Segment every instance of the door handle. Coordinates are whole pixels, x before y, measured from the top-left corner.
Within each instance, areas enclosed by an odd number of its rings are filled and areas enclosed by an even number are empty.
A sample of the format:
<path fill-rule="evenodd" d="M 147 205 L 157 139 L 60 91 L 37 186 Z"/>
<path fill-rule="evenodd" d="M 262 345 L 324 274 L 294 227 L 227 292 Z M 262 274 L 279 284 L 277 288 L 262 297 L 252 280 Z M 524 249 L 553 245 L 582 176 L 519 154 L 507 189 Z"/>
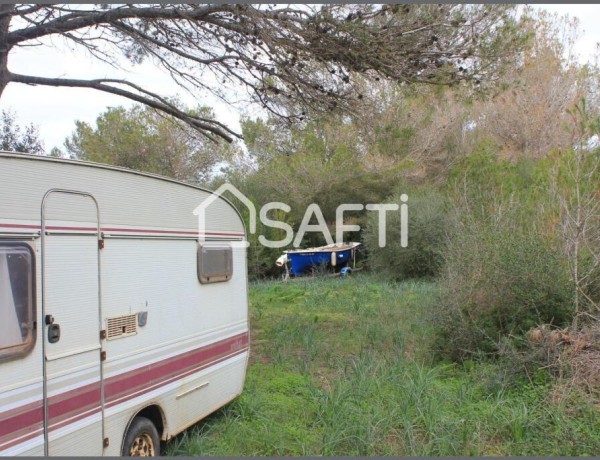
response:
<path fill-rule="evenodd" d="M 51 343 L 55 343 L 59 341 L 60 337 L 60 325 L 57 323 L 53 323 L 49 325 L 48 330 L 48 342 Z"/>
<path fill-rule="evenodd" d="M 57 343 L 60 339 L 60 326 L 57 322 L 56 324 L 53 315 L 45 315 L 45 322 L 48 327 L 48 343 Z"/>

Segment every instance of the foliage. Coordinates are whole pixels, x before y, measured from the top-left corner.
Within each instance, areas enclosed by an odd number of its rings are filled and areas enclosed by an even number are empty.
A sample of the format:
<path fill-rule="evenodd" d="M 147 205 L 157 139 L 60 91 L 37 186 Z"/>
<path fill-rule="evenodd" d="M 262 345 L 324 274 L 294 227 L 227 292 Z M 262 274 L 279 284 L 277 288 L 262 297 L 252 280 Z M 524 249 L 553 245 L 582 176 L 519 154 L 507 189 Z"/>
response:
<path fill-rule="evenodd" d="M 570 148 L 571 136 L 565 128 L 568 122 L 567 110 L 582 97 L 597 97 L 593 73 L 584 72 L 572 48 L 578 34 L 577 19 L 553 17 L 542 11 L 536 13 L 525 9 L 521 24 L 523 28 L 529 30 L 531 39 L 524 51 L 520 65 L 510 68 L 500 82 L 497 89 L 486 98 L 474 104 L 472 116 L 475 124 L 472 135 L 475 139 L 486 138 L 496 145 L 500 156 L 515 161 L 521 158 L 543 158 L 553 150 Z"/>
<path fill-rule="evenodd" d="M 442 278 L 443 293 L 438 304 L 430 312 L 433 321 L 438 325 L 436 350 L 455 361 L 479 357 L 504 357 L 510 363 L 535 361 L 533 351 L 527 356 L 527 341 L 522 338 L 528 330 L 541 324 L 566 325 L 573 313 L 571 301 L 568 265 L 561 251 L 562 242 L 558 235 L 559 208 L 554 203 L 550 186 L 555 175 L 556 161 L 523 158 L 515 162 L 500 157 L 500 147 L 492 140 L 481 139 L 473 154 L 464 156 L 451 170 L 446 188 L 455 206 L 456 232 L 444 252 L 445 263 Z"/>
<path fill-rule="evenodd" d="M 470 151 L 470 136 L 466 128 L 472 121 L 473 104 L 472 100 L 478 93 L 469 88 L 462 87 L 426 86 L 404 86 L 392 85 L 383 81 L 376 84 L 367 81 L 363 82 L 376 96 L 371 104 L 366 104 L 352 120 L 357 134 L 357 139 L 370 154 L 373 165 L 379 169 L 388 168 L 402 168 L 407 180 L 414 182 L 431 182 L 445 176 L 449 162 Z"/>
<path fill-rule="evenodd" d="M 506 225 L 512 225 L 516 228 L 535 228 L 542 232 L 548 228 L 541 228 L 546 218 L 555 218 L 556 209 L 550 209 L 551 200 L 548 190 L 553 172 L 552 165 L 546 162 L 525 158 L 513 161 L 500 157 L 496 144 L 487 139 L 482 139 L 476 146 L 473 153 L 465 155 L 456 161 L 449 173 L 444 189 L 451 198 L 460 213 L 474 219 L 502 219 L 507 212 L 507 217 L 504 221 Z"/>
<path fill-rule="evenodd" d="M 549 246 L 547 240 L 533 233 L 519 233 L 507 227 L 499 226 L 493 221 L 474 220 L 459 227 L 444 254 L 445 264 L 442 279 L 442 293 L 439 301 L 431 310 L 432 319 L 438 327 L 438 341 L 435 348 L 442 354 L 456 361 L 472 357 L 500 356 L 506 341 L 520 338 L 530 329 L 540 324 L 565 325 L 572 319 L 571 293 L 568 270 L 559 252 Z"/>
<path fill-rule="evenodd" d="M 75 131 L 65 142 L 67 153 L 78 159 L 110 164 L 158 174 L 195 184 L 206 182 L 216 164 L 225 158 L 225 149 L 220 145 L 209 141 L 180 121 L 164 115 L 157 111 L 140 105 L 136 105 L 128 109 L 121 107 L 111 108 L 97 117 L 95 128 L 85 122 L 77 121 Z M 193 112 L 212 119 L 211 109 L 199 108 Z"/>
<path fill-rule="evenodd" d="M 191 91 L 209 91 L 221 98 L 238 99 L 241 92 L 223 92 L 223 86 L 245 89 L 253 102 L 290 121 L 301 120 L 310 113 L 342 109 L 351 110 L 354 102 L 363 97 L 352 84 L 356 74 L 410 83 L 420 82 L 449 84 L 467 80 L 478 82 L 494 79 L 506 60 L 513 60 L 523 43 L 512 5 L 368 5 L 276 6 L 239 4 L 136 4 L 120 5 L 102 4 L 92 6 L 74 5 L 3 5 L 0 9 L 0 93 L 10 83 L 89 88 L 122 96 L 164 112 L 186 123 L 207 137 L 232 140 L 237 134 L 216 120 L 182 110 L 164 97 L 135 82 L 113 77 L 86 79 L 44 77 L 10 72 L 7 65 L 9 54 L 15 49 L 40 43 L 55 46 L 62 43 L 88 52 L 91 57 L 119 67 L 123 57 L 136 64 L 150 58 L 168 72 L 177 83 Z"/>
<path fill-rule="evenodd" d="M 561 224 L 562 236 L 565 241 L 563 249 L 568 261 L 573 285 L 574 318 L 573 327 L 578 329 L 580 317 L 597 320 L 595 316 L 600 308 L 599 303 L 600 293 L 595 291 L 600 283 L 600 207 L 598 186 L 600 182 L 600 148 L 596 145 L 600 128 L 600 117 L 589 110 L 584 99 L 567 112 L 571 119 L 572 151 L 565 155 L 566 159 L 562 164 L 563 182 L 567 182 L 568 187 L 560 186 L 558 180 L 554 181 L 556 195 L 560 204 L 562 213 Z"/>
<path fill-rule="evenodd" d="M 38 127 L 30 123 L 22 132 L 22 128 L 16 124 L 16 117 L 14 113 L 3 109 L 0 116 L 0 150 L 37 154 L 44 154 L 43 142 L 40 140 Z"/>
<path fill-rule="evenodd" d="M 402 247 L 400 237 L 402 225 L 399 211 L 388 212 L 386 219 L 386 244 L 384 248 L 379 247 L 379 214 L 374 212 L 369 216 L 367 225 L 363 234 L 363 238 L 368 254 L 368 266 L 384 275 L 390 276 L 396 279 L 401 279 L 425 277 L 432 277 L 438 274 L 442 264 L 442 254 L 450 230 L 450 220 L 446 209 L 448 204 L 442 195 L 433 190 L 420 188 L 413 193 L 408 193 L 408 247 Z M 400 189 L 388 202 L 402 205 L 401 194 L 409 191 Z"/>
<path fill-rule="evenodd" d="M 292 207 L 290 219 L 299 224 L 308 205 L 314 203 L 320 205 L 327 223 L 334 223 L 336 216 L 336 208 L 343 203 L 357 203 L 380 202 L 388 193 L 388 184 L 399 176 L 396 169 L 378 170 L 370 166 L 373 157 L 356 141 L 356 126 L 340 118 L 331 117 L 307 125 L 302 129 L 292 129 L 283 134 L 280 125 L 272 118 L 265 122 L 261 120 L 244 120 L 243 129 L 250 158 L 256 162 L 257 172 L 263 190 L 262 194 L 264 201 L 284 201 Z"/>
<path fill-rule="evenodd" d="M 581 141 L 577 127 L 568 133 L 576 147 L 552 152 L 540 160 L 524 158 L 514 161 L 500 158 L 499 147 L 493 141 L 481 139 L 475 153 L 464 157 L 456 163 L 450 174 L 446 190 L 455 204 L 459 227 L 447 253 L 444 280 L 448 293 L 443 304 L 443 321 L 439 320 L 437 311 L 433 312 L 441 328 L 440 346 L 454 359 L 462 359 L 474 354 L 521 354 L 517 348 L 526 345 L 520 337 L 527 329 L 545 323 L 565 326 L 567 320 L 581 316 L 589 321 L 595 314 L 594 307 L 599 300 L 600 272 L 598 268 L 598 239 L 597 192 L 600 182 L 596 152 L 589 134 L 583 136 L 586 146 Z M 519 319 L 509 325 L 498 316 L 500 311 Z M 533 350 L 530 357 L 520 355 L 524 360 L 535 359 Z"/>

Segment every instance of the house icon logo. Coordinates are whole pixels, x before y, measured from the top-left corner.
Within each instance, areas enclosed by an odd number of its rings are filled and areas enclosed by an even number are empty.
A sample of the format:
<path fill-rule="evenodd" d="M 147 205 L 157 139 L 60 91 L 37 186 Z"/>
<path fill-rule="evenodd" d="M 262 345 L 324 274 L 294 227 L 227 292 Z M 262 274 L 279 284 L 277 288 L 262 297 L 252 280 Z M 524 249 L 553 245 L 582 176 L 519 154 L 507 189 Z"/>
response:
<path fill-rule="evenodd" d="M 256 209 L 252 201 L 248 198 L 232 184 L 226 183 L 210 194 L 210 196 L 194 209 L 193 214 L 198 216 L 198 240 L 201 241 L 206 239 L 207 229 L 207 220 L 206 211 L 210 205 L 226 192 L 229 192 L 236 197 L 248 208 L 249 214 L 249 230 L 252 234 L 256 233 Z M 238 242 L 232 242 L 232 245 L 246 247 L 250 246 L 249 245 L 248 241 L 242 241 Z"/>
<path fill-rule="evenodd" d="M 263 235 L 258 235 L 258 242 L 265 247 L 274 248 L 283 248 L 293 243 L 293 247 L 298 248 L 302 243 L 305 233 L 321 233 L 329 245 L 333 244 L 332 236 L 319 205 L 315 203 L 310 204 L 307 208 L 294 238 L 294 229 L 288 222 L 270 219 L 267 214 L 270 210 L 278 210 L 288 214 L 291 210 L 291 206 L 281 202 L 271 202 L 263 205 L 259 214 L 262 226 L 284 230 L 286 236 L 281 240 L 269 240 Z M 336 244 L 343 244 L 344 232 L 360 231 L 360 225 L 344 225 L 344 212 L 351 211 L 374 211 L 378 213 L 378 234 L 380 247 L 386 247 L 386 213 L 400 210 L 400 247 L 407 247 L 408 243 L 408 196 L 404 193 L 400 198 L 402 205 L 396 203 L 370 204 L 365 205 L 357 203 L 340 204 L 336 210 L 336 219 L 335 226 Z M 192 213 L 198 217 L 198 242 L 206 241 L 209 234 L 207 230 L 207 209 L 226 192 L 229 192 L 240 200 L 249 212 L 249 233 L 256 234 L 257 230 L 257 218 L 256 207 L 248 197 L 231 184 L 225 183 L 207 197 Z M 249 241 L 241 239 L 243 241 L 231 241 L 232 246 L 245 248 L 249 247 Z M 319 224 L 310 224 L 312 218 L 316 218 Z"/>

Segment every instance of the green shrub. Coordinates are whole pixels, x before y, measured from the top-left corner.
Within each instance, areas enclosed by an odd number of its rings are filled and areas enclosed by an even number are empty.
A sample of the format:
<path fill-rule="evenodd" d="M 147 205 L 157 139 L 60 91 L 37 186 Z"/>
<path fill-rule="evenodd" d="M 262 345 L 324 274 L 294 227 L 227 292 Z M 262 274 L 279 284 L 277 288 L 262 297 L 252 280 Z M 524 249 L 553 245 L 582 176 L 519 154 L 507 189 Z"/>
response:
<path fill-rule="evenodd" d="M 446 248 L 440 302 L 431 308 L 432 322 L 437 328 L 436 347 L 441 354 L 458 361 L 476 355 L 499 356 L 508 345 L 518 347 L 524 333 L 537 325 L 548 324 L 560 326 L 566 324 L 572 317 L 572 290 L 569 283 L 568 270 L 558 252 L 550 248 L 546 239 L 534 234 L 518 234 L 508 228 L 489 224 L 473 223 L 458 231 Z"/>
<path fill-rule="evenodd" d="M 442 263 L 442 250 L 446 241 L 449 221 L 446 206 L 446 200 L 438 192 L 422 190 L 408 196 L 408 247 L 401 247 L 401 220 L 399 211 L 388 212 L 386 226 L 386 245 L 383 249 L 379 247 L 379 216 L 377 212 L 369 212 L 367 224 L 363 234 L 363 239 L 367 252 L 367 259 L 369 267 L 374 270 L 387 274 L 396 279 L 430 277 L 438 274 Z M 387 202 L 391 203 L 402 204 L 400 192 L 393 195 Z"/>

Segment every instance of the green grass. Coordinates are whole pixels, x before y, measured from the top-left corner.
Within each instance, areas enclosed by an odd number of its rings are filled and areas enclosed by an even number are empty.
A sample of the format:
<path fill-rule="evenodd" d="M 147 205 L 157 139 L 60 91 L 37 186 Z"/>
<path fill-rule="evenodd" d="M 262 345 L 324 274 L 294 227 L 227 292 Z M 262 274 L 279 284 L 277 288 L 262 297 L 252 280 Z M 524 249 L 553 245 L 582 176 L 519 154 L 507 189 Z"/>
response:
<path fill-rule="evenodd" d="M 436 283 L 416 282 L 390 283 L 362 274 L 351 278 L 317 279 L 285 283 L 267 282 L 252 284 L 250 296 L 251 332 L 251 359 L 244 392 L 239 398 L 169 442 L 165 453 L 169 455 L 253 456 L 386 455 L 596 455 L 600 452 L 600 413 L 583 398 L 563 398 L 561 404 L 554 403 L 552 381 L 542 372 L 530 380 L 506 383 L 500 364 L 467 363 L 463 365 L 433 362 L 428 350 L 429 324 L 425 311 L 437 299 Z"/>

